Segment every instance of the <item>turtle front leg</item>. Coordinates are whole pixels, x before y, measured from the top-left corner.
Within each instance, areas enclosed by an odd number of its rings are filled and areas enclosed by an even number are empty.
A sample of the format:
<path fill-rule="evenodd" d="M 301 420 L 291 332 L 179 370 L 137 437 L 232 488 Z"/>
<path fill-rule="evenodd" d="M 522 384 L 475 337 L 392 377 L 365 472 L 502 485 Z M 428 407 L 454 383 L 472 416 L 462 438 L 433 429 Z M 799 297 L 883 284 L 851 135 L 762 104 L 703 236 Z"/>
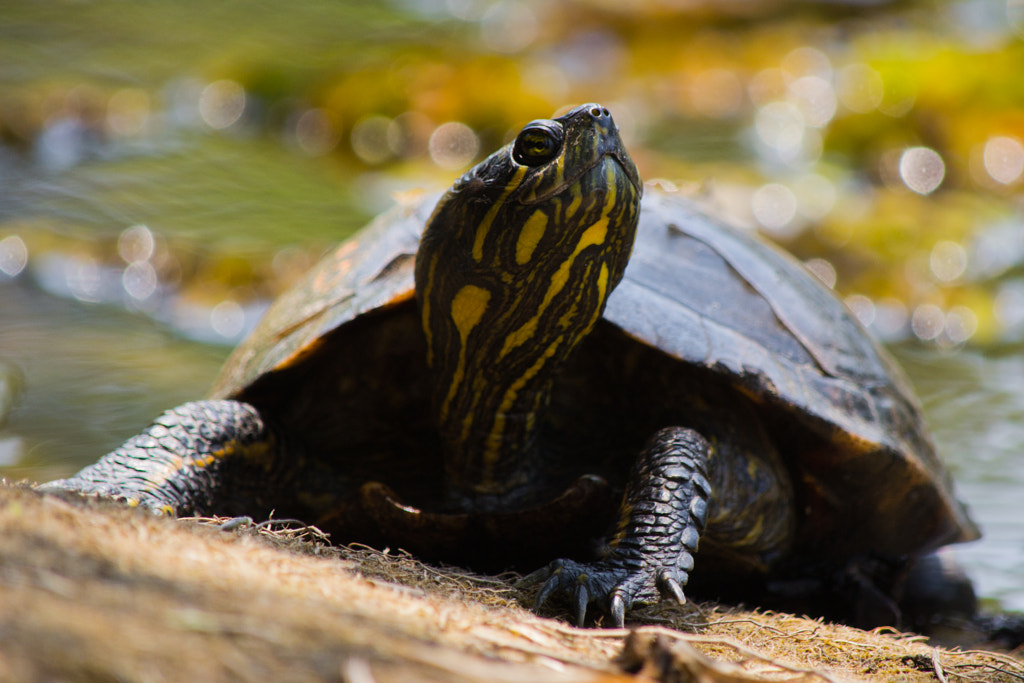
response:
<path fill-rule="evenodd" d="M 709 446 L 705 439 L 692 430 L 675 427 L 661 430 L 650 439 L 636 461 L 623 499 L 619 525 L 604 556 L 596 562 L 581 563 L 566 559 L 557 560 L 541 571 L 548 577 L 536 599 L 536 609 L 555 593 L 564 593 L 572 599 L 579 625 L 583 625 L 589 603 L 596 602 L 609 613 L 617 626 L 623 626 L 625 612 L 636 603 L 645 604 L 654 602 L 660 597 L 670 597 L 681 603 L 686 602 L 682 588 L 688 581 L 699 539 L 706 522 L 710 486 L 707 476 Z"/>
<path fill-rule="evenodd" d="M 259 498 L 280 485 L 281 446 L 254 406 L 237 401 L 212 400 L 187 403 L 166 412 L 144 431 L 72 477 L 43 484 L 37 488 L 48 492 L 68 490 L 118 499 L 129 504 L 172 515 L 241 514 L 258 514 L 261 507 Z"/>

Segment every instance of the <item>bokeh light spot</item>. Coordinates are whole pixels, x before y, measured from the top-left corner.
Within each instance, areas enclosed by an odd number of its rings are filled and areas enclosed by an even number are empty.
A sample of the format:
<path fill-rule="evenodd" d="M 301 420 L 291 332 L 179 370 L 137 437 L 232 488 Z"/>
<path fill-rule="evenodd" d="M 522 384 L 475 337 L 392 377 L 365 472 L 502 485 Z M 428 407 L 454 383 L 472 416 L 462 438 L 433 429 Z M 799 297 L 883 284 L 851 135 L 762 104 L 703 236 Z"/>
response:
<path fill-rule="evenodd" d="M 834 266 L 827 260 L 820 258 L 814 258 L 805 262 L 804 265 L 814 276 L 829 288 L 833 289 L 837 281 L 837 273 Z"/>
<path fill-rule="evenodd" d="M 769 183 L 759 188 L 753 195 L 751 203 L 752 212 L 758 223 L 768 230 L 776 234 L 787 236 L 792 231 L 786 230 L 796 214 L 797 201 L 793 192 L 784 185 L 776 183 Z"/>
<path fill-rule="evenodd" d="M 957 279 L 964 273 L 967 263 L 967 253 L 961 245 L 952 241 L 939 241 L 931 250 L 929 259 L 931 272 L 938 280 L 948 283 Z"/>
<path fill-rule="evenodd" d="M 388 146 L 395 155 L 405 158 L 412 158 L 421 156 L 427 152 L 427 144 L 434 127 L 428 116 L 416 111 L 407 111 L 394 118 L 388 127 L 387 134 Z"/>
<path fill-rule="evenodd" d="M 538 32 L 538 21 L 533 11 L 526 3 L 515 0 L 501 0 L 490 7 L 483 16 L 480 23 L 481 39 L 488 48 L 503 53 L 516 53 L 527 47 L 536 39 Z"/>
<path fill-rule="evenodd" d="M 939 187 L 943 180 L 945 172 L 945 165 L 940 155 L 932 149 L 924 147 L 913 147 L 905 150 L 900 157 L 899 172 L 901 178 L 908 188 L 920 194 L 929 194 Z"/>
<path fill-rule="evenodd" d="M 200 115 L 207 125 L 215 129 L 225 129 L 236 123 L 241 117 L 244 111 L 246 102 L 246 96 L 244 88 L 238 83 L 232 80 L 226 79 L 212 82 L 204 88 L 199 100 L 199 109 Z"/>
<path fill-rule="evenodd" d="M 911 329 L 915 336 L 924 341 L 930 341 L 935 339 L 942 333 L 945 326 L 945 315 L 939 307 L 933 304 L 921 304 L 915 308 L 911 318 Z"/>
<path fill-rule="evenodd" d="M 1024 172 L 1024 147 L 1017 138 L 1005 136 L 998 136 L 990 138 L 985 144 L 983 155 L 983 163 L 988 174 L 996 181 L 1005 185 L 1015 182 Z"/>
<path fill-rule="evenodd" d="M 976 314 L 968 307 L 958 305 L 950 308 L 946 315 L 945 326 L 945 333 L 950 342 L 956 344 L 962 344 L 969 340 L 977 332 L 978 322 Z"/>
<path fill-rule="evenodd" d="M 361 160 L 368 164 L 375 165 L 385 162 L 392 156 L 392 151 L 388 141 L 388 131 L 392 121 L 389 117 L 374 115 L 362 119 L 356 123 L 352 130 L 351 141 L 353 151 Z"/>
<path fill-rule="evenodd" d="M 803 115 L 797 106 L 788 102 L 772 102 L 760 108 L 755 116 L 755 129 L 762 142 L 785 158 L 797 158 L 803 146 L 805 126 Z"/>
<path fill-rule="evenodd" d="M 340 137 L 327 112 L 323 109 L 315 108 L 306 111 L 299 117 L 295 125 L 295 139 L 301 150 L 311 156 L 321 156 L 328 153 L 336 147 Z"/>
<path fill-rule="evenodd" d="M 129 296 L 138 301 L 144 301 L 155 293 L 158 282 L 157 274 L 153 266 L 147 261 L 134 261 L 127 266 L 122 275 L 122 285 Z"/>
<path fill-rule="evenodd" d="M 28 260 L 28 250 L 26 245 L 22 238 L 17 235 L 10 235 L 0 241 L 0 271 L 8 277 L 13 278 L 17 276 L 23 271 L 27 264 Z"/>
<path fill-rule="evenodd" d="M 100 302 L 101 272 L 99 264 L 91 256 L 71 261 L 68 265 L 65 275 L 67 288 L 73 297 L 81 301 L 89 303 L 96 303 Z"/>
<path fill-rule="evenodd" d="M 876 70 L 865 64 L 857 63 L 846 66 L 839 71 L 837 79 L 838 98 L 842 105 L 854 113 L 867 113 L 876 109 L 881 105 L 884 95 L 884 82 L 881 76 Z"/>
<path fill-rule="evenodd" d="M 447 170 L 452 170 L 460 168 L 471 162 L 479 150 L 479 141 L 475 133 L 467 126 L 460 122 L 448 122 L 439 126 L 430 137 L 429 146 L 429 154 L 434 163 Z"/>
<path fill-rule="evenodd" d="M 237 302 L 230 300 L 225 300 L 216 305 L 210 312 L 210 324 L 213 330 L 222 337 L 232 339 L 239 336 L 243 331 L 245 324 L 245 312 Z"/>
<path fill-rule="evenodd" d="M 107 104 L 106 125 L 107 130 L 115 135 L 125 137 L 139 134 L 144 130 L 149 119 L 150 111 L 150 104 L 149 97 L 145 91 L 135 88 L 119 90 L 110 99 Z"/>
<path fill-rule="evenodd" d="M 801 46 L 788 53 L 782 60 L 780 65 L 783 72 L 791 76 L 794 80 L 807 76 L 811 76 L 827 80 L 832 78 L 832 68 L 831 61 L 825 53 L 813 47 L 807 46 Z"/>
<path fill-rule="evenodd" d="M 117 246 L 119 254 L 125 262 L 130 263 L 148 260 L 153 255 L 155 247 L 155 240 L 153 234 L 147 226 L 139 224 L 126 229 L 119 235 Z"/>
<path fill-rule="evenodd" d="M 876 315 L 876 310 L 874 302 L 870 298 L 856 293 L 845 298 L 844 302 L 847 307 L 865 328 L 869 327 L 874 323 Z"/>
<path fill-rule="evenodd" d="M 895 82 L 889 81 L 885 82 L 884 92 L 882 101 L 878 106 L 878 110 L 889 117 L 900 118 L 908 114 L 915 105 L 916 97 L 916 89 L 913 81 L 904 80 Z"/>
<path fill-rule="evenodd" d="M 806 125 L 817 128 L 821 128 L 827 125 L 833 118 L 837 108 L 837 100 L 835 92 L 830 82 L 818 76 L 805 76 L 798 79 L 789 85 L 789 90 L 792 101 L 800 111 Z"/>

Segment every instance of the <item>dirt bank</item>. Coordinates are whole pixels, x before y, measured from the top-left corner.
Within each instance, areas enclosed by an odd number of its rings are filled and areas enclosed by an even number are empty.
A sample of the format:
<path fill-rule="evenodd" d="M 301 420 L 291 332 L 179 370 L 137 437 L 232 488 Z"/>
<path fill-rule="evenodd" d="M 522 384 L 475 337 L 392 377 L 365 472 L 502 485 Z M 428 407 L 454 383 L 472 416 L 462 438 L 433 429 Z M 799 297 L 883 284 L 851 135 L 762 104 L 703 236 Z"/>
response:
<path fill-rule="evenodd" d="M 785 615 L 730 610 L 707 604 L 685 608 L 658 606 L 633 614 L 647 624 L 621 630 L 577 629 L 560 620 L 537 617 L 521 606 L 529 601 L 507 580 L 426 566 L 405 555 L 328 546 L 313 530 L 277 530 L 245 526 L 226 532 L 210 524 L 165 519 L 102 502 L 42 496 L 24 486 L 0 485 L 0 680 L 139 681 L 345 681 L 349 683 L 396 681 L 727 681 L 772 680 L 841 681 L 1024 680 L 1024 664 L 1008 656 L 984 652 L 959 652 L 934 648 L 921 639 L 895 633 L 865 632 Z"/>

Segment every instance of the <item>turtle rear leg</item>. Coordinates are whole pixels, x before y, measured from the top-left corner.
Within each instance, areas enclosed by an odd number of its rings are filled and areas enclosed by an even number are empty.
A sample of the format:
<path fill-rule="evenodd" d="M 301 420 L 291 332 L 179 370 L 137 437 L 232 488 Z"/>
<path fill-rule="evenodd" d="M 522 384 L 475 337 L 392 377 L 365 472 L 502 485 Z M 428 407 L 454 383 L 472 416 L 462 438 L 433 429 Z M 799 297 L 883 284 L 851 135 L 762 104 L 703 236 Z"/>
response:
<path fill-rule="evenodd" d="M 173 515 L 259 514 L 266 506 L 261 499 L 281 485 L 282 446 L 277 436 L 264 422 L 256 408 L 246 403 L 227 400 L 211 400 L 187 403 L 166 412 L 144 431 L 72 477 L 43 484 L 38 489 L 45 491 L 69 490 L 115 498 L 128 503 Z"/>
<path fill-rule="evenodd" d="M 652 437 L 636 461 L 623 500 L 619 525 L 604 556 L 596 562 L 583 563 L 558 559 L 541 572 L 548 576 L 536 600 L 538 608 L 554 593 L 569 595 L 576 611 L 578 622 L 582 627 L 589 603 L 596 602 L 610 614 L 618 627 L 623 625 L 625 612 L 635 603 L 653 603 L 663 596 L 685 603 L 682 588 L 688 581 L 699 539 L 706 523 L 710 485 L 707 477 L 708 443 L 695 431 L 676 427 L 661 430 Z"/>

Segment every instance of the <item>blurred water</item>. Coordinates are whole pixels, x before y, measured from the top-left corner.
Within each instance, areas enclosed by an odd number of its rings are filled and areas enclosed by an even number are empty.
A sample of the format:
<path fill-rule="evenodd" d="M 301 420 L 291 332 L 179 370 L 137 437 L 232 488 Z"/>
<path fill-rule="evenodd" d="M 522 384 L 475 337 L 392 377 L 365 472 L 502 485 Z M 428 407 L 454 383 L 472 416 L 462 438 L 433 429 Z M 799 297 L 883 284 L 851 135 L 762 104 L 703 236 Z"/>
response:
<path fill-rule="evenodd" d="M 145 317 L 107 306 L 85 305 L 78 301 L 57 299 L 37 289 L 8 282 L 0 286 L 0 476 L 15 480 L 24 478 L 40 481 L 68 475 L 114 447 L 166 409 L 204 394 L 230 348 L 186 341 Z"/>
<path fill-rule="evenodd" d="M 917 347 L 900 347 L 897 355 L 917 389 L 938 447 L 954 474 L 959 495 L 969 506 L 984 535 L 981 540 L 958 547 L 957 552 L 984 596 L 996 599 L 1007 609 L 1024 610 L 1024 573 L 1020 569 L 1024 550 L 1021 496 L 1024 491 L 1024 346 L 1018 345 L 987 354 L 967 350 L 951 353 Z"/>

